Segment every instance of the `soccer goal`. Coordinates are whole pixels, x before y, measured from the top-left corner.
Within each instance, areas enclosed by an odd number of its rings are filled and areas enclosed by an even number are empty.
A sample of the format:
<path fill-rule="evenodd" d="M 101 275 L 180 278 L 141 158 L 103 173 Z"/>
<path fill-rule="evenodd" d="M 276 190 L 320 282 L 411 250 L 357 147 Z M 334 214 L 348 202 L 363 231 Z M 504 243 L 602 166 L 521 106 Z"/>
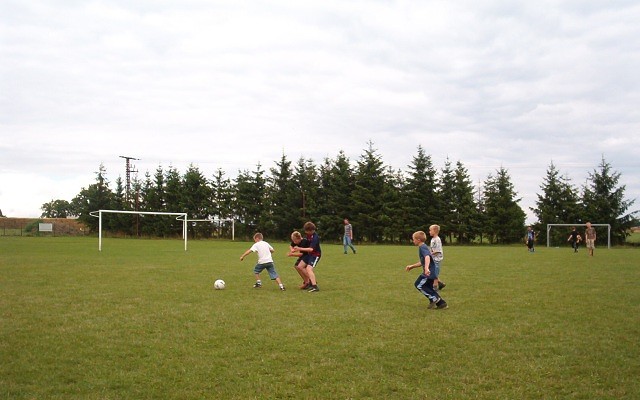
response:
<path fill-rule="evenodd" d="M 184 250 L 187 251 L 187 220 L 187 213 L 154 212 L 144 211 L 136 211 L 114 210 L 99 210 L 90 212 L 91 216 L 99 218 L 99 237 L 98 250 L 101 251 L 102 247 L 102 214 L 105 213 L 136 214 L 139 215 L 159 215 L 176 216 L 176 219 L 183 222 L 182 234 L 184 241 Z"/>
<path fill-rule="evenodd" d="M 194 224 L 200 222 L 209 223 L 217 230 L 219 235 L 221 230 L 222 230 L 223 224 L 230 224 L 230 228 L 231 240 L 234 241 L 235 239 L 235 220 L 231 218 L 214 218 L 212 217 L 207 219 L 188 219 L 187 222 Z"/>
<path fill-rule="evenodd" d="M 550 235 L 552 227 L 572 227 L 587 226 L 583 223 L 577 223 L 575 224 L 547 224 L 547 247 L 550 247 L 550 239 L 551 235 Z M 594 227 L 607 227 L 607 248 L 610 249 L 611 245 L 611 224 L 596 224 L 592 223 L 591 226 Z"/>

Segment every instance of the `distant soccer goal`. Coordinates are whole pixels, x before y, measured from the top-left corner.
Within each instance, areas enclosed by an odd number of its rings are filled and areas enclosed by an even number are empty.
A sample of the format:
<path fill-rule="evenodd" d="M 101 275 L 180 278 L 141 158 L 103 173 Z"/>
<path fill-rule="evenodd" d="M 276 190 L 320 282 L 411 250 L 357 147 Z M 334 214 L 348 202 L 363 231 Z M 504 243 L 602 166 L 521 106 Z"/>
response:
<path fill-rule="evenodd" d="M 213 230 L 217 233 L 218 237 L 222 236 L 221 232 L 223 231 L 223 227 L 225 223 L 230 225 L 230 230 L 231 240 L 234 241 L 235 239 L 235 220 L 231 218 L 210 218 L 206 219 L 188 219 L 187 222 L 194 225 L 199 222 L 210 223 L 214 227 Z M 215 237 L 212 234 L 211 237 Z"/>
<path fill-rule="evenodd" d="M 587 226 L 583 223 L 577 223 L 575 224 L 547 224 L 547 247 L 551 247 L 550 246 L 551 231 L 553 227 L 572 227 Z M 591 226 L 594 227 L 607 227 L 607 248 L 610 249 L 611 245 L 611 224 L 596 224 L 592 223 Z"/>
<path fill-rule="evenodd" d="M 102 249 L 102 214 L 105 213 L 127 214 L 148 215 L 155 215 L 176 216 L 176 219 L 183 222 L 182 235 L 184 242 L 184 250 L 187 251 L 187 213 L 154 212 L 144 211 L 136 211 L 114 210 L 99 210 L 97 211 L 90 212 L 91 216 L 99 218 L 99 237 L 98 250 L 101 251 Z"/>

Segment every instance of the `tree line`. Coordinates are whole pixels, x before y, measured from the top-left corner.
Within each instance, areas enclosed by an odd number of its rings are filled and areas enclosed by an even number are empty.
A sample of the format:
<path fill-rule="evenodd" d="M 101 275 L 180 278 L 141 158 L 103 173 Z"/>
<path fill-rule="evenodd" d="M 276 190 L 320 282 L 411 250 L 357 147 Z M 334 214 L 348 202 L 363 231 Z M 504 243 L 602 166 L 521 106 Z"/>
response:
<path fill-rule="evenodd" d="M 190 220 L 234 219 L 236 236 L 249 238 L 257 230 L 276 240 L 287 240 L 292 230 L 300 228 L 308 220 L 314 221 L 324 241 L 341 241 L 342 219 L 349 218 L 356 228 L 355 239 L 360 242 L 379 243 L 407 243 L 414 231 L 427 229 L 428 225 L 435 223 L 441 225 L 441 237 L 448 243 L 476 243 L 509 244 L 523 241 L 526 215 L 507 169 L 501 167 L 475 187 L 463 162 L 446 160 L 440 171 L 435 168 L 431 158 L 420 145 L 406 170 L 395 170 L 385 164 L 370 141 L 354 163 L 341 151 L 333 158 L 326 158 L 318 165 L 312 159 L 299 158 L 295 164 L 284 154 L 267 172 L 259 163 L 253 171 L 243 170 L 232 180 L 219 168 L 209 179 L 192 163 L 182 175 L 176 168 L 159 166 L 154 173 L 146 172 L 142 180 L 136 177 L 128 190 L 119 176 L 113 189 L 102 164 L 96 174 L 96 182 L 84 188 L 71 201 L 55 200 L 42 205 L 43 217 L 77 217 L 92 229 L 97 229 L 98 220 L 88 213 L 101 209 L 137 211 L 186 212 Z M 533 213 L 539 218 L 533 228 L 545 239 L 546 223 L 580 223 L 587 220 L 612 224 L 612 243 L 623 243 L 629 228 L 637 224 L 636 212 L 628 212 L 633 202 L 624 198 L 625 186 L 619 186 L 619 176 L 604 159 L 580 190 L 551 163 L 544 178 Z M 104 214 L 103 229 L 115 234 L 160 237 L 180 236 L 183 222 L 170 218 L 124 214 Z M 228 235 L 229 226 L 207 223 L 192 223 L 188 227 L 190 237 L 212 237 Z"/>

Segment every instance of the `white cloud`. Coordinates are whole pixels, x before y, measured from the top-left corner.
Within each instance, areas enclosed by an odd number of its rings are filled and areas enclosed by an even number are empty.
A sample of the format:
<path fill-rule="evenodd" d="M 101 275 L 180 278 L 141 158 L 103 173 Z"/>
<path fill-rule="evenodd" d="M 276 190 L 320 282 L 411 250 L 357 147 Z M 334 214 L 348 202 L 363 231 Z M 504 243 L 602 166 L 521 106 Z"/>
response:
<path fill-rule="evenodd" d="M 410 163 L 418 144 L 422 144 L 441 167 L 446 157 L 464 162 L 474 179 L 481 179 L 502 165 L 510 171 L 527 212 L 551 159 L 569 166 L 569 174 L 579 183 L 600 161 L 602 155 L 623 173 L 630 198 L 639 196 L 636 134 L 640 125 L 637 71 L 640 66 L 639 26 L 640 8 L 635 2 L 549 1 L 534 3 L 491 1 L 446 2 L 442 1 L 298 2 L 287 0 L 266 3 L 255 1 L 136 1 L 53 1 L 3 3 L 0 12 L 0 133 L 2 141 L 0 149 L 0 207 L 29 217 L 40 213 L 39 206 L 59 194 L 47 182 L 72 186 L 63 192 L 74 194 L 91 182 L 100 162 L 114 180 L 124 169 L 119 155 L 137 156 L 141 170 L 154 171 L 159 164 L 185 167 L 192 161 L 212 174 L 219 167 L 234 175 L 238 169 L 253 169 L 259 161 L 267 169 L 284 153 L 291 159 L 305 156 L 318 162 L 343 150 L 354 162 L 371 139 L 386 163 L 401 169 Z M 27 195 L 37 201 L 37 210 L 18 195 L 16 173 L 46 189 Z M 74 177 L 86 180 L 79 186 Z"/>

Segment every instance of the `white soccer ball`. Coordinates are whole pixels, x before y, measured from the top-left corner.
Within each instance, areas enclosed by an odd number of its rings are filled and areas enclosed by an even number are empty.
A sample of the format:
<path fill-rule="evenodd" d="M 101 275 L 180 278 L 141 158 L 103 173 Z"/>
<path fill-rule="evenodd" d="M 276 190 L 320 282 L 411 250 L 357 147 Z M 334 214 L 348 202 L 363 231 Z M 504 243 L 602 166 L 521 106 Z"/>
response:
<path fill-rule="evenodd" d="M 216 290 L 220 290 L 224 289 L 226 285 L 224 280 L 219 279 L 214 282 L 214 287 Z"/>

